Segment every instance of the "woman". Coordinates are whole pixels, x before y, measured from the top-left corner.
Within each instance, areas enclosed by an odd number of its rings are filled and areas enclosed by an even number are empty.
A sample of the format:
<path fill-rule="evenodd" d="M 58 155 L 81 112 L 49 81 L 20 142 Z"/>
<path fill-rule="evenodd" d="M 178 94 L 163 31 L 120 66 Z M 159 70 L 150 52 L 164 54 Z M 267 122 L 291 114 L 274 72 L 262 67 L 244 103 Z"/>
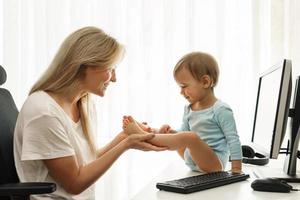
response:
<path fill-rule="evenodd" d="M 32 199 L 94 199 L 94 183 L 116 160 L 123 153 L 129 149 L 151 150 L 158 151 L 166 149 L 154 146 L 145 141 L 153 138 L 155 134 L 135 134 L 129 136 L 122 132 L 103 148 L 97 149 L 94 143 L 96 130 L 95 125 L 96 121 L 95 109 L 89 97 L 90 93 L 103 97 L 110 82 L 116 82 L 115 66 L 123 56 L 124 49 L 116 40 L 99 29 L 94 27 L 86 27 L 76 31 L 66 38 L 46 72 L 33 87 L 19 114 L 15 128 L 14 153 L 17 172 L 21 182 L 33 181 L 56 182 L 57 190 L 52 194 L 32 196 Z"/>

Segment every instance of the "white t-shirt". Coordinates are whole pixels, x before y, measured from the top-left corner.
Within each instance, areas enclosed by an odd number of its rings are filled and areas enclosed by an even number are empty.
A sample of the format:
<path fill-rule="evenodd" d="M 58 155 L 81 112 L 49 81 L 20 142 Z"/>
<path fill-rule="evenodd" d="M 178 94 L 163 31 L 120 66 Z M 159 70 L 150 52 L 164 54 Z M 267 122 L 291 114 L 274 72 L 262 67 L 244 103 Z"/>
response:
<path fill-rule="evenodd" d="M 25 102 L 19 114 L 16 124 L 14 138 L 14 156 L 17 173 L 21 182 L 53 182 L 57 184 L 57 189 L 54 193 L 43 195 L 35 195 L 31 196 L 31 200 L 61 199 L 88 200 L 95 199 L 94 194 L 94 186 L 89 187 L 79 195 L 72 195 L 66 192 L 49 174 L 49 172 L 42 160 L 70 156 L 75 155 L 79 165 L 85 165 L 95 159 L 91 151 L 83 133 L 80 121 L 76 123 L 69 117 L 53 98 L 43 91 L 39 91 L 30 95 Z M 95 107 L 89 106 L 91 110 L 91 116 L 95 114 Z M 96 133 L 95 127 L 91 127 L 94 128 L 94 133 Z M 93 119 L 93 124 L 97 121 Z"/>

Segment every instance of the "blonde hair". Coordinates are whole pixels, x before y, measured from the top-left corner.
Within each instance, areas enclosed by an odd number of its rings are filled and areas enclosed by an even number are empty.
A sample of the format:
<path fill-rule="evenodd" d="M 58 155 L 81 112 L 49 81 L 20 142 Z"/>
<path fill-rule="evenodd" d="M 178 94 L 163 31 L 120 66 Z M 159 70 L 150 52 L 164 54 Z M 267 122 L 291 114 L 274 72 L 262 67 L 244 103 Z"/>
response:
<path fill-rule="evenodd" d="M 173 74 L 176 79 L 176 75 L 178 71 L 184 67 L 190 72 L 194 79 L 200 81 L 203 75 L 207 75 L 212 79 L 212 83 L 211 88 L 215 87 L 218 81 L 219 74 L 219 70 L 218 65 L 215 59 L 210 55 L 206 53 L 200 52 L 192 52 L 183 56 L 177 63 L 174 68 L 173 73 Z"/>
<path fill-rule="evenodd" d="M 102 68 L 104 69 L 113 67 L 123 54 L 124 50 L 123 46 L 116 41 L 115 39 L 96 27 L 84 27 L 72 33 L 65 39 L 48 68 L 38 81 L 33 86 L 29 94 L 42 90 L 57 93 L 66 94 L 70 91 L 74 91 L 74 89 L 78 88 L 80 82 L 85 76 L 85 72 L 86 66 L 92 66 Z M 83 131 L 88 142 L 92 152 L 96 153 L 96 149 L 88 116 L 89 94 L 87 94 L 78 101 L 79 112 Z"/>

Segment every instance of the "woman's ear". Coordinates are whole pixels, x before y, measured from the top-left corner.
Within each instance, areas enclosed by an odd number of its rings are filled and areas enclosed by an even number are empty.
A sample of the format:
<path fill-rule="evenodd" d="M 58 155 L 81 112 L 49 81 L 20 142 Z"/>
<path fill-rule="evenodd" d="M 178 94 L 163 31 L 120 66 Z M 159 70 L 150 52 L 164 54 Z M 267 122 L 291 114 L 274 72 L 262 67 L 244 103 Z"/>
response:
<path fill-rule="evenodd" d="M 209 75 L 203 75 L 201 78 L 201 83 L 202 81 L 203 86 L 205 89 L 210 88 L 211 88 L 213 84 L 213 80 L 211 79 Z"/>

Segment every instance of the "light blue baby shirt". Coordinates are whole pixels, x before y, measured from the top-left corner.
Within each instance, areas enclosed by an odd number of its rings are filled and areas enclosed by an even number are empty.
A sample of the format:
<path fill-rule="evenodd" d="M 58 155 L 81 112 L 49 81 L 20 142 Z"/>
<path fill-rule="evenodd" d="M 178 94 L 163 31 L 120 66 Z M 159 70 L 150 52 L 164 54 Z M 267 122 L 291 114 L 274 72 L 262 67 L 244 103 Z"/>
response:
<path fill-rule="evenodd" d="M 219 158 L 222 163 L 224 169 L 230 155 L 231 160 L 242 160 L 242 155 L 241 144 L 238 136 L 235 122 L 232 110 L 227 104 L 219 100 L 217 100 L 213 106 L 209 108 L 203 110 L 195 111 L 191 110 L 190 105 L 185 106 L 183 118 L 183 122 L 181 128 L 177 130 L 178 132 L 183 131 L 191 131 L 196 132 L 197 135 L 212 148 Z M 186 160 L 186 164 L 188 165 L 193 169 L 190 165 L 195 163 L 190 163 L 191 161 Z M 188 156 L 189 152 L 185 152 L 185 157 Z"/>

